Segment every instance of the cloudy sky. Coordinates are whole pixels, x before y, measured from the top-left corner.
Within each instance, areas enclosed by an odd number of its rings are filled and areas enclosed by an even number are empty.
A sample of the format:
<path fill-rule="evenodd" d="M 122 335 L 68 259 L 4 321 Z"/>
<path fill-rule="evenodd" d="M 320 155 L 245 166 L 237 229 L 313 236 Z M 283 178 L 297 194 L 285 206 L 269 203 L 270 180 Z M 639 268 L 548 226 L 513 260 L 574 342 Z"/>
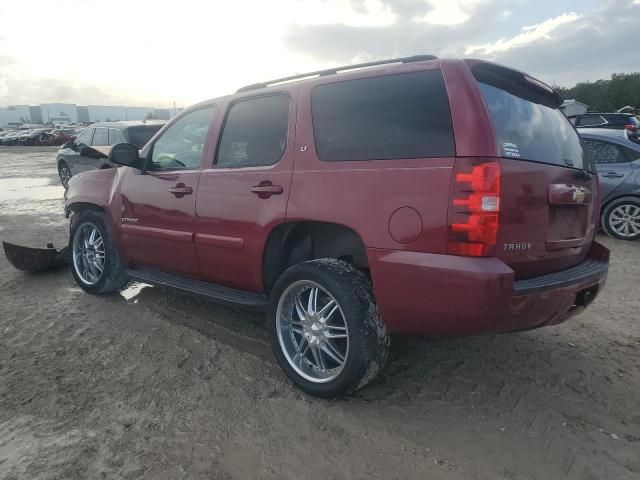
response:
<path fill-rule="evenodd" d="M 52 102 L 170 106 L 175 101 L 178 107 L 235 91 L 239 86 L 275 77 L 349 63 L 425 53 L 456 57 L 481 57 L 519 68 L 549 83 L 568 86 L 580 81 L 607 78 L 611 73 L 640 71 L 640 0 L 196 0 L 165 2 L 156 0 L 0 0 L 0 105 Z"/>

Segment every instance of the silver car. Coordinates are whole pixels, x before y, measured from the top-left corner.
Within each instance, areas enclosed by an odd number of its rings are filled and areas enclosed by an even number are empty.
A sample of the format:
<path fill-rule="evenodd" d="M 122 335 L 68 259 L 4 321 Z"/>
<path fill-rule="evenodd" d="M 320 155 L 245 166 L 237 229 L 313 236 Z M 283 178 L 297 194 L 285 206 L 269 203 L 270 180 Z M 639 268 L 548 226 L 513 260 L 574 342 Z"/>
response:
<path fill-rule="evenodd" d="M 142 148 L 166 122 L 119 121 L 121 122 L 103 122 L 95 123 L 85 128 L 76 139 L 63 145 L 57 153 L 57 160 L 58 170 L 62 185 L 67 189 L 69 180 L 78 173 L 89 170 L 107 168 L 112 167 L 107 158 L 108 147 L 120 143 L 130 143 Z"/>

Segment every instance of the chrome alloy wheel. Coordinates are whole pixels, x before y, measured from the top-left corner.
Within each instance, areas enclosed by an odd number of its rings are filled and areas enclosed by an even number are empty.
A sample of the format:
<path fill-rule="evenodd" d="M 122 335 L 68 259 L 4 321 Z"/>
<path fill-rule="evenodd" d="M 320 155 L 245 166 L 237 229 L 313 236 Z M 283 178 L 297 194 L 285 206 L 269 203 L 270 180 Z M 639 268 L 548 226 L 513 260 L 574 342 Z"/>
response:
<path fill-rule="evenodd" d="M 326 383 L 338 377 L 344 368 L 349 354 L 349 342 L 348 327 L 343 312 L 335 298 L 321 286 L 312 281 L 302 280 L 292 284 L 284 291 L 279 300 L 276 312 L 276 329 L 281 349 L 290 366 L 301 376 L 307 380 L 316 383 Z"/>
<path fill-rule="evenodd" d="M 90 223 L 85 223 L 76 230 L 73 242 L 73 262 L 76 273 L 83 282 L 88 285 L 93 285 L 98 282 L 104 269 L 105 259 L 105 251 L 103 239 L 97 227 Z"/>
<path fill-rule="evenodd" d="M 69 168 L 66 164 L 64 164 L 60 167 L 59 171 L 62 185 L 66 188 L 68 188 L 69 182 L 72 176 L 71 172 Z"/>
<path fill-rule="evenodd" d="M 611 211 L 609 223 L 611 228 L 614 232 L 622 237 L 631 237 L 640 234 L 640 207 L 630 204 L 624 204 L 619 206 L 618 206 Z"/>

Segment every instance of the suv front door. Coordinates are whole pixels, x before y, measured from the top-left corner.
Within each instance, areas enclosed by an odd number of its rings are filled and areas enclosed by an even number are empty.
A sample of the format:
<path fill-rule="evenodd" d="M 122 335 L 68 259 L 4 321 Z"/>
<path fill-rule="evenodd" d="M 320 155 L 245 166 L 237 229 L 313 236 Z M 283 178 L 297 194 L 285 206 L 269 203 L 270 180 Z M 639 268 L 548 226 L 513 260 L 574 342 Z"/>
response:
<path fill-rule="evenodd" d="M 194 244 L 194 224 L 195 204 L 202 154 L 206 144 L 214 110 L 214 106 L 208 106 L 184 114 L 169 125 L 148 151 L 145 169 L 142 173 L 130 173 L 123 178 L 120 191 L 122 203 L 121 226 L 122 249 L 128 263 L 168 272 L 197 277 L 198 273 Z"/>
<path fill-rule="evenodd" d="M 293 168 L 296 96 L 294 92 L 280 93 L 237 99 L 229 103 L 215 158 L 210 159 L 201 174 L 196 209 L 195 241 L 201 276 L 210 282 L 256 292 L 262 291 L 262 253 L 270 231 L 279 223 L 284 221 Z"/>
<path fill-rule="evenodd" d="M 605 203 L 612 194 L 625 180 L 633 170 L 624 147 L 613 143 L 600 140 L 588 139 L 583 140 L 591 157 L 595 164 L 599 179 L 601 203 Z"/>

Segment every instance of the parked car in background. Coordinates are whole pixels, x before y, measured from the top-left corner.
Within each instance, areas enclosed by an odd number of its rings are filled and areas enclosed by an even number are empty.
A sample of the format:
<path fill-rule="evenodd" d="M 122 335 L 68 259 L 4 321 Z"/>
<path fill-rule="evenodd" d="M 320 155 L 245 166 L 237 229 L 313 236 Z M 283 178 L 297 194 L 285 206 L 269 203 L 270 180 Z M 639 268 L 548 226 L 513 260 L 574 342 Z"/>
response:
<path fill-rule="evenodd" d="M 57 129 L 44 133 L 40 138 L 39 145 L 52 146 L 62 145 L 75 139 L 76 137 L 75 133 L 75 129 Z"/>
<path fill-rule="evenodd" d="M 525 330 L 559 323 L 584 310 L 605 286 L 610 252 L 594 240 L 599 218 L 598 178 L 577 133 L 559 108 L 562 98 L 551 87 L 521 72 L 488 62 L 422 56 L 344 67 L 247 86 L 232 95 L 203 102 L 179 113 L 143 149 L 124 143 L 110 148 L 110 161 L 123 167 L 83 173 L 69 182 L 65 212 L 72 217 L 69 241 L 72 274 L 80 287 L 93 294 L 117 291 L 131 279 L 176 288 L 226 302 L 265 309 L 274 357 L 293 383 L 309 394 L 326 397 L 350 393 L 372 381 L 385 363 L 392 333 L 435 334 L 473 334 Z"/>
<path fill-rule="evenodd" d="M 592 128 L 579 130 L 591 158 L 595 163 L 599 178 L 601 197 L 601 227 L 608 235 L 618 239 L 631 240 L 640 239 L 640 144 L 630 140 L 628 131 L 623 130 L 599 129 Z"/>
<path fill-rule="evenodd" d="M 25 131 L 22 135 L 19 136 L 18 141 L 20 145 L 31 146 L 36 145 L 40 145 L 42 140 L 51 129 L 49 128 L 41 128 L 39 129 L 34 129 Z"/>
<path fill-rule="evenodd" d="M 2 142 L 2 145 L 8 146 L 13 145 L 17 145 L 19 141 L 19 137 L 24 133 L 24 130 L 17 130 L 15 131 L 11 131 L 9 132 L 1 138 Z"/>
<path fill-rule="evenodd" d="M 601 128 L 619 130 L 628 130 L 630 134 L 630 139 L 636 139 L 640 130 L 640 121 L 635 115 L 628 113 L 606 113 L 590 112 L 585 114 L 569 117 L 577 128 Z"/>
<path fill-rule="evenodd" d="M 109 168 L 114 166 L 108 161 L 108 147 L 120 143 L 131 143 L 139 148 L 143 147 L 166 122 L 153 122 L 123 121 L 121 122 L 105 122 L 95 123 L 86 128 L 72 141 L 66 143 L 57 153 L 57 163 L 59 175 L 63 186 L 67 188 L 69 181 L 73 175 L 88 170 Z"/>

